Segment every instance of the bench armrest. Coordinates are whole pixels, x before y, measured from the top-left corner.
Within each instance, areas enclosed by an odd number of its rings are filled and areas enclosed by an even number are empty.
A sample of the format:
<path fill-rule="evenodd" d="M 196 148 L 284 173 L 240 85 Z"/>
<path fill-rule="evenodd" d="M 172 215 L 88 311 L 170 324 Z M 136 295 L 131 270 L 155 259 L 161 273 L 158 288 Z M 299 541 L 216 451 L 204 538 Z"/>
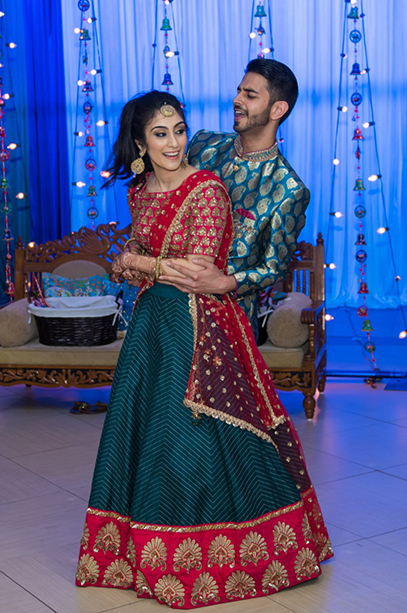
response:
<path fill-rule="evenodd" d="M 314 301 L 308 308 L 304 308 L 301 313 L 301 322 L 305 324 L 311 324 L 316 322 L 319 313 L 323 310 L 324 306 L 324 301 Z"/>
<path fill-rule="evenodd" d="M 315 361 L 322 346 L 325 345 L 326 340 L 325 335 L 325 326 L 324 313 L 325 301 L 315 301 L 310 307 L 303 309 L 301 315 L 301 322 L 309 326 L 309 341 L 308 350 L 304 357 L 304 361 Z"/>

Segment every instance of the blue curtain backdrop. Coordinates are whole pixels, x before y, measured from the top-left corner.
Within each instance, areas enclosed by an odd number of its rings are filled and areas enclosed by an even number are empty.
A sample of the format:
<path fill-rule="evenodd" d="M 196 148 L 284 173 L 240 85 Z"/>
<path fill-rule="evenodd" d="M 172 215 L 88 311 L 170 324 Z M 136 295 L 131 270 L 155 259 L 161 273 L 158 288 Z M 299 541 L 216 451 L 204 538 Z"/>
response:
<path fill-rule="evenodd" d="M 271 1 L 275 56 L 293 69 L 299 81 L 300 96 L 294 112 L 284 127 L 284 154 L 311 190 L 312 197 L 302 238 L 315 242 L 318 230 L 327 235 L 329 216 L 330 187 L 338 97 L 344 9 L 351 6 L 342 0 L 275 0 Z M 184 94 L 192 134 L 200 128 L 232 131 L 232 100 L 248 59 L 252 0 L 221 2 L 217 0 L 174 0 L 169 8 L 169 17 L 177 35 Z M 403 58 L 407 57 L 407 13 L 404 0 L 395 0 L 384 3 L 373 0 L 364 0 L 365 26 L 385 195 L 393 242 L 399 269 L 403 301 L 407 303 L 407 249 L 404 238 L 406 215 L 406 205 L 403 190 L 407 177 L 402 163 L 407 147 L 407 123 L 406 119 L 407 79 Z M 124 102 L 137 93 L 151 88 L 156 3 L 159 9 L 158 28 L 163 18 L 163 0 L 119 0 L 114 3 L 104 0 L 95 0 L 94 5 L 100 35 L 107 103 L 110 138 L 114 139 L 119 115 Z M 337 170 L 335 209 L 344 213 L 344 218 L 335 222 L 327 258 L 337 264 L 336 271 L 327 273 L 327 288 L 331 306 L 359 303 L 357 265 L 354 258 L 357 229 L 354 207 L 355 162 L 352 139 L 353 124 L 350 112 L 341 117 L 339 156 L 342 162 Z M 375 230 L 384 224 L 377 184 L 367 182 L 367 176 L 376 171 L 371 132 L 365 134 L 363 168 L 368 214 L 365 219 L 365 233 L 368 246 L 368 266 L 369 302 L 372 307 L 396 307 L 394 276 L 391 267 L 387 235 L 379 236 Z M 63 3 L 65 73 L 68 105 L 68 131 L 71 149 L 77 85 L 78 36 L 73 33 L 80 16 L 76 3 Z M 98 204 L 101 211 L 99 222 L 117 218 L 113 193 L 100 193 Z M 154 86 L 160 88 L 164 73 L 163 32 L 158 32 Z M 71 222 L 73 228 L 89 223 L 84 205 L 78 200 L 72 210 Z M 344 66 L 344 104 L 350 107 L 352 55 Z M 124 188 L 117 189 L 120 222 L 125 225 L 129 220 Z M 169 60 L 174 94 L 181 94 L 177 58 Z M 364 121 L 371 119 L 366 98 L 361 110 Z M 174 48 L 174 32 L 169 32 L 170 42 Z"/>
<path fill-rule="evenodd" d="M 5 46 L 5 56 L 2 61 L 3 93 L 13 93 L 14 97 L 6 102 L 3 124 L 6 130 L 6 145 L 13 141 L 19 145 L 11 154 L 6 166 L 6 173 L 10 189 L 8 193 L 12 208 L 9 218 L 11 230 L 14 240 L 11 246 L 13 250 L 20 235 L 26 245 L 30 240 L 38 243 L 61 237 L 70 231 L 69 196 L 69 175 L 64 60 L 61 5 L 51 0 L 36 4 L 30 0 L 3 0 L 1 8 L 4 13 L 1 24 L 4 43 L 14 42 L 17 48 L 11 49 Z M 3 293 L 5 279 L 4 266 L 0 268 L 0 302 L 9 300 Z M 14 198 L 20 191 L 27 196 L 21 200 Z M 5 246 L 1 244 L 2 262 L 5 252 Z"/>
<path fill-rule="evenodd" d="M 22 7 L 21 0 L 14 1 L 8 0 L 2 2 L 1 10 L 6 14 L 1 20 L 1 33 L 3 37 L 4 56 L 1 60 L 3 67 L 0 71 L 3 81 L 2 94 L 9 93 L 14 93 L 14 97 L 10 98 L 4 105 L 3 125 L 6 132 L 6 146 L 12 142 L 16 143 L 20 146 L 10 153 L 10 157 L 6 164 L 6 175 L 10 188 L 8 192 L 8 199 L 11 206 L 11 212 L 9 216 L 9 225 L 14 239 L 9 246 L 12 253 L 20 235 L 27 242 L 30 236 L 30 202 L 28 196 L 22 200 L 15 197 L 18 192 L 28 193 L 29 179 L 29 150 L 28 127 L 26 102 L 27 96 L 27 86 L 25 76 L 25 39 L 21 24 Z M 6 246 L 3 240 L 3 227 L 1 227 L 0 252 L 0 303 L 9 301 L 9 297 L 3 294 L 5 286 L 5 262 Z M 14 42 L 17 46 L 14 50 L 4 46 L 5 42 Z M 0 223 L 4 225 L 4 216 L 0 213 Z"/>
<path fill-rule="evenodd" d="M 17 0 L 8 8 L 16 13 L 13 27 L 18 31 L 18 6 L 22 8 L 26 38 L 27 72 L 14 72 L 22 79 L 25 74 L 29 92 L 26 97 L 29 120 L 31 200 L 33 239 L 54 238 L 64 232 L 68 207 L 68 182 L 82 179 L 80 166 L 73 167 L 73 133 L 75 129 L 79 44 L 74 28 L 82 25 L 76 1 L 34 3 L 29 0 Z M 313 241 L 320 230 L 326 238 L 329 219 L 330 186 L 337 112 L 344 9 L 351 6 L 342 0 L 271 0 L 275 56 L 293 69 L 299 81 L 300 95 L 296 108 L 284 128 L 284 154 L 310 189 L 312 197 L 302 238 Z M 174 41 L 174 31 L 170 33 L 170 45 L 179 50 L 183 89 L 192 134 L 200 128 L 232 131 L 232 100 L 248 59 L 252 0 L 174 0 L 168 7 L 171 24 L 176 26 L 178 45 Z M 365 24 L 378 141 L 387 211 L 401 281 L 402 299 L 407 304 L 407 249 L 405 240 L 406 206 L 403 190 L 407 177 L 402 163 L 407 149 L 407 79 L 405 66 L 407 13 L 404 0 L 384 2 L 364 0 Z M 159 31 L 157 39 L 155 79 L 152 84 L 152 67 L 156 4 L 159 10 L 158 28 L 163 20 L 163 0 L 93 0 L 100 45 L 106 96 L 106 118 L 100 100 L 100 78 L 98 74 L 94 121 L 104 118 L 109 121 L 107 127 L 95 129 L 98 171 L 107 158 L 110 143 L 114 140 L 121 108 L 127 100 L 138 92 L 161 86 L 164 73 L 163 33 Z M 354 213 L 355 167 L 351 113 L 341 116 L 335 206 L 345 216 L 334 223 L 327 260 L 336 262 L 336 271 L 327 273 L 327 288 L 331 306 L 359 303 L 357 267 L 354 257 L 357 225 Z M 370 307 L 396 307 L 396 294 L 387 237 L 376 234 L 377 227 L 385 225 L 377 185 L 367 182 L 367 176 L 377 170 L 373 152 L 372 132 L 365 131 L 363 174 L 366 191 L 365 235 L 368 246 L 368 278 Z M 123 227 L 130 220 L 123 186 L 106 192 L 97 183 L 99 216 L 96 223 L 119 220 Z M 86 214 L 86 193 L 72 188 L 71 230 L 91 223 Z M 345 61 L 343 103 L 348 105 L 353 86 L 349 74 L 353 60 L 352 55 Z M 181 94 L 177 57 L 169 60 L 175 94 Z M 363 121 L 371 120 L 368 106 L 365 101 L 361 107 Z M 63 63 L 61 49 L 59 11 L 62 11 Z M 53 224 L 41 235 L 39 224 Z M 65 70 L 65 95 L 61 80 Z"/>
<path fill-rule="evenodd" d="M 31 240 L 42 242 L 61 237 L 70 230 L 69 207 L 69 174 L 66 123 L 66 106 L 61 6 L 59 2 L 49 0 L 40 3 L 24 0 L 23 5 L 25 40 L 25 65 L 27 89 L 26 105 L 28 116 L 29 159 L 30 175 L 31 235 Z"/>

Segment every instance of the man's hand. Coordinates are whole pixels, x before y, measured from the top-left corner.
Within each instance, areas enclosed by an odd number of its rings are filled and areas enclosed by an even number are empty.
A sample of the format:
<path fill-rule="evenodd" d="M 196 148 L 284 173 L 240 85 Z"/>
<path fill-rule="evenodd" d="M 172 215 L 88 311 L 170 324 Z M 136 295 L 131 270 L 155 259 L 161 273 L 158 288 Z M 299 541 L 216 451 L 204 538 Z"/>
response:
<path fill-rule="evenodd" d="M 184 278 L 177 276 L 172 276 L 168 274 L 160 276 L 159 280 L 163 282 L 171 284 L 184 293 L 213 294 L 225 294 L 235 291 L 236 287 L 236 281 L 234 277 L 223 274 L 214 264 L 202 259 L 195 259 L 191 261 L 204 269 L 200 271 L 193 271 L 181 265 L 170 261 L 166 262 L 167 266 L 182 274 Z"/>

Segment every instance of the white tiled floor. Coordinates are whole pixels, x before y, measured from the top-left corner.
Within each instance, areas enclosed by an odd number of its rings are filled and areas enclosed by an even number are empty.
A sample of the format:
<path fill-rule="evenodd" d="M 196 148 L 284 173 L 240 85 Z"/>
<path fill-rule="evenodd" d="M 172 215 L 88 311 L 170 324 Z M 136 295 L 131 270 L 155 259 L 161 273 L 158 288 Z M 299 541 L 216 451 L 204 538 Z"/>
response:
<path fill-rule="evenodd" d="M 325 394 L 320 396 L 314 421 L 306 421 L 302 409 L 302 395 L 295 393 L 282 393 L 281 397 L 293 418 L 304 446 L 308 464 L 333 541 L 336 556 L 323 566 L 322 576 L 317 580 L 272 596 L 254 600 L 211 607 L 212 613 L 361 613 L 399 613 L 407 609 L 407 393 L 385 391 L 382 383 L 375 390 L 358 380 L 332 380 L 328 381 Z M 151 613 L 165 610 L 154 601 L 137 600 L 132 591 L 75 587 L 73 582 L 80 539 L 96 452 L 104 415 L 70 415 L 69 410 L 75 400 L 107 402 L 109 389 L 90 390 L 25 388 L 18 386 L 0 389 L 0 613 L 98 613 L 112 611 L 119 613 Z"/>

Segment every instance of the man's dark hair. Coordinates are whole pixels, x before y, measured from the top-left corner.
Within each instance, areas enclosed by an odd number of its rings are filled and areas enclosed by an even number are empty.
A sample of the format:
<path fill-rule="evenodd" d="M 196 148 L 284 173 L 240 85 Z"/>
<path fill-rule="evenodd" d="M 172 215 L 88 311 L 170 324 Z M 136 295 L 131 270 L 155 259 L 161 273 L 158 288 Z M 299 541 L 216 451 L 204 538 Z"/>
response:
<path fill-rule="evenodd" d="M 280 120 L 280 125 L 289 116 L 295 105 L 298 95 L 298 84 L 294 73 L 284 64 L 275 60 L 269 59 L 255 59 L 250 61 L 246 68 L 246 72 L 257 73 L 264 77 L 267 81 L 270 94 L 270 104 L 281 100 L 287 102 L 289 107 L 287 111 Z"/>

